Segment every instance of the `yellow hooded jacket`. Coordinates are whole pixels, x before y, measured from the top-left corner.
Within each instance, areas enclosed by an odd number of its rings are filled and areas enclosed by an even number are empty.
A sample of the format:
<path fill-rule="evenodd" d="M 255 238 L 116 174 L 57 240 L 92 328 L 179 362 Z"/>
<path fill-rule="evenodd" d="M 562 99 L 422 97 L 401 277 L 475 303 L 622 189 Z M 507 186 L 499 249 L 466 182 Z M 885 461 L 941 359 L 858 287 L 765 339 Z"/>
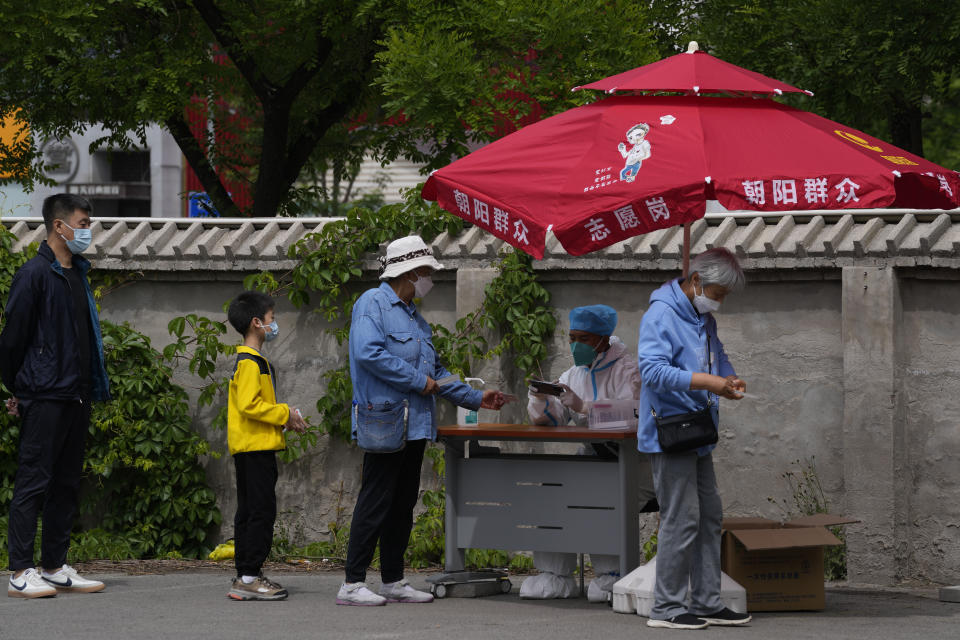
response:
<path fill-rule="evenodd" d="M 231 455 L 243 452 L 281 450 L 285 448 L 285 440 L 281 426 L 289 421 L 290 411 L 288 404 L 276 402 L 274 371 L 266 359 L 255 349 L 239 345 L 234 374 L 229 386 L 228 413 L 228 446 Z"/>

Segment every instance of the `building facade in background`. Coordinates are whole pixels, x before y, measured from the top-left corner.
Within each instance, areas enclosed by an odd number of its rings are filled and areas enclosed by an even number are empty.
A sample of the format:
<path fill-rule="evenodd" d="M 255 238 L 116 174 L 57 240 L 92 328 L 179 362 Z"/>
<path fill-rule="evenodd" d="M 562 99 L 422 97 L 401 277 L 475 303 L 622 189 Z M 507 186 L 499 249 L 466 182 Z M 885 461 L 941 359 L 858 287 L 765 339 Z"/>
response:
<path fill-rule="evenodd" d="M 155 124 L 146 129 L 146 147 L 129 150 L 102 149 L 89 153 L 90 143 L 108 134 L 101 125 L 90 125 L 83 135 L 75 135 L 62 139 L 44 139 L 40 143 L 44 164 L 52 166 L 44 174 L 56 183 L 52 186 L 36 185 L 31 193 L 18 184 L 0 186 L 0 214 L 7 216 L 39 216 L 44 198 L 55 193 L 66 192 L 80 195 L 90 200 L 98 217 L 182 217 L 184 213 L 184 158 L 171 135 Z"/>

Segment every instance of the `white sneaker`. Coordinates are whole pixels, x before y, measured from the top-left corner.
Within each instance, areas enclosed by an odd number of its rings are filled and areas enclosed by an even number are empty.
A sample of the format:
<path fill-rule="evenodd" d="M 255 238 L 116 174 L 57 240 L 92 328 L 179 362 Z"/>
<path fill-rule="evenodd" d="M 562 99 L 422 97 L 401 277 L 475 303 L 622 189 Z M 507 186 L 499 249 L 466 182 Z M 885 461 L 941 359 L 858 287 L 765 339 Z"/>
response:
<path fill-rule="evenodd" d="M 336 604 L 340 605 L 357 606 L 381 606 L 387 604 L 387 599 L 372 592 L 363 581 L 353 583 L 343 583 L 338 592 L 336 599 Z"/>
<path fill-rule="evenodd" d="M 52 597 L 57 595 L 57 590 L 46 583 L 34 568 L 27 568 L 19 577 L 15 578 L 13 573 L 10 576 L 8 587 L 8 597 L 32 598 Z"/>
<path fill-rule="evenodd" d="M 593 579 L 589 584 L 587 591 L 587 598 L 590 603 L 605 603 L 612 600 L 612 587 L 620 577 L 610 574 L 604 574 Z"/>
<path fill-rule="evenodd" d="M 75 569 L 65 563 L 60 569 L 52 573 L 48 573 L 45 569 L 41 573 L 41 578 L 49 585 L 59 590 L 63 591 L 89 593 L 102 591 L 105 587 L 104 583 L 99 581 L 87 579 L 80 576 Z"/>
<path fill-rule="evenodd" d="M 381 586 L 380 595 L 386 598 L 387 602 L 414 603 L 431 603 L 434 599 L 432 594 L 414 589 L 410 584 L 408 580 L 404 579 L 400 581 L 392 583 L 385 583 Z"/>

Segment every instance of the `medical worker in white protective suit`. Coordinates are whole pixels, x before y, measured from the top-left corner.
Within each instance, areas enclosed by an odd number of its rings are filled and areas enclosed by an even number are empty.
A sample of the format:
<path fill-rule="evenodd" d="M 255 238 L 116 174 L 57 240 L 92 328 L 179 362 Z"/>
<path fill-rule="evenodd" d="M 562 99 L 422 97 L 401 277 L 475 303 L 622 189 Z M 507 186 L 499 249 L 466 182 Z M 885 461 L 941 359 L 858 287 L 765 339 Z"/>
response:
<path fill-rule="evenodd" d="M 591 305 L 572 309 L 570 313 L 570 346 L 575 364 L 560 376 L 559 383 L 565 390 L 559 397 L 538 393 L 532 386 L 529 390 L 528 412 L 532 423 L 540 425 L 565 425 L 571 423 L 586 427 L 588 422 L 585 403 L 589 401 L 639 398 L 641 383 L 636 357 L 613 332 L 617 323 L 617 311 L 606 305 Z M 573 574 L 576 567 L 576 553 L 534 552 L 534 565 L 541 573 L 525 579 L 521 586 L 520 597 L 531 599 L 568 598 L 578 595 Z M 610 599 L 613 585 L 619 578 L 619 558 L 615 555 L 591 554 L 590 558 L 595 576 L 588 588 L 588 601 L 605 602 Z M 651 472 L 647 456 L 640 454 L 640 503 L 645 511 L 657 510 Z M 598 443 L 580 451 L 584 455 L 617 456 L 616 443 Z"/>

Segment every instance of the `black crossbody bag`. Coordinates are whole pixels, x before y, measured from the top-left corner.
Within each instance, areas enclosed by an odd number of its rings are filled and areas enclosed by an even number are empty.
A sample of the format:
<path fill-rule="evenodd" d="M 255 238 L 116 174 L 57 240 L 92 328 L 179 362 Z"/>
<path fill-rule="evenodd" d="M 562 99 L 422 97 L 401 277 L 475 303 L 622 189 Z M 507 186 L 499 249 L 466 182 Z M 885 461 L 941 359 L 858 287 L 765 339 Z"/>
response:
<path fill-rule="evenodd" d="M 655 419 L 661 449 L 666 453 L 678 453 L 692 451 L 704 446 L 715 444 L 718 440 L 718 430 L 713 418 L 711 409 L 713 401 L 708 391 L 708 398 L 707 407 L 701 410 L 668 416 L 659 416 L 651 406 L 651 413 Z M 712 372 L 712 363 L 709 334 L 707 340 L 708 362 L 708 373 Z"/>

